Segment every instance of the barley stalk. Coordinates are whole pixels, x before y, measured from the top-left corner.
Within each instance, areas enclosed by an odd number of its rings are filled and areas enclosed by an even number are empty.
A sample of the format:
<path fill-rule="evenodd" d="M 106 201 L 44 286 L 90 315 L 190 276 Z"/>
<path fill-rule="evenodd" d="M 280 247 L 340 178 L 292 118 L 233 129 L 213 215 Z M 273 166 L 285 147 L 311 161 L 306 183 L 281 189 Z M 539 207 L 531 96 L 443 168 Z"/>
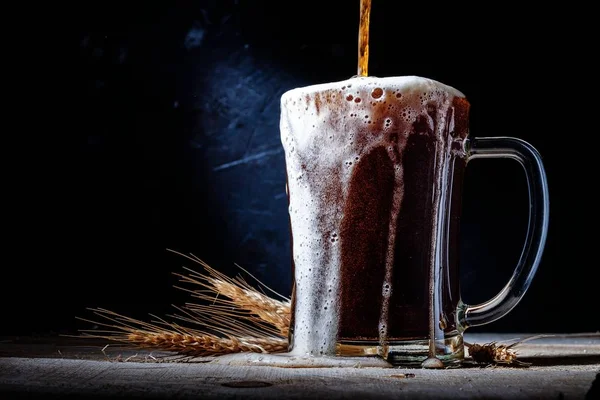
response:
<path fill-rule="evenodd" d="M 289 302 L 285 303 L 271 298 L 257 291 L 245 288 L 217 279 L 211 278 L 210 281 L 219 294 L 229 297 L 235 305 L 241 309 L 246 310 L 256 315 L 262 320 L 274 326 L 283 338 L 288 336 L 290 321 L 290 307 Z"/>
<path fill-rule="evenodd" d="M 523 342 L 518 342 L 511 345 L 497 344 L 496 342 L 492 342 L 480 345 L 481 344 L 471 344 L 464 342 L 472 359 L 477 363 L 490 365 L 495 364 L 522 366 L 527 366 L 530 364 L 518 360 L 517 354 L 513 347 Z"/>
<path fill-rule="evenodd" d="M 279 296 L 281 300 L 266 295 L 248 284 L 241 276 L 231 278 L 215 270 L 198 258 L 177 253 L 203 266 L 207 273 L 201 273 L 185 267 L 187 274 L 178 274 L 180 281 L 200 286 L 200 290 L 179 288 L 192 294 L 195 298 L 210 302 L 210 304 L 189 303 L 177 309 L 182 313 L 171 317 L 202 328 L 194 329 L 153 316 L 159 320 L 149 323 L 121 315 L 112 311 L 100 308 L 90 310 L 107 322 L 101 322 L 78 318 L 111 329 L 106 331 L 90 330 L 82 330 L 83 337 L 100 338 L 142 348 L 176 352 L 185 356 L 213 356 L 241 352 L 270 353 L 284 352 L 288 350 L 288 336 L 290 321 L 290 301 L 257 281 L 267 289 Z"/>
<path fill-rule="evenodd" d="M 221 337 L 198 330 L 187 328 L 162 320 L 152 323 L 145 322 L 121 315 L 106 309 L 92 309 L 93 313 L 112 323 L 94 322 L 94 323 L 111 329 L 102 331 L 84 330 L 82 336 L 90 338 L 99 338 L 134 346 L 140 348 L 177 352 L 182 355 L 197 357 L 220 355 L 239 352 L 274 353 L 287 351 L 288 347 L 287 339 L 267 335 L 261 336 L 246 336 L 242 333 L 257 333 L 248 328 L 239 328 L 239 331 L 230 330 Z M 85 321 L 92 322 L 84 319 L 80 318 Z"/>
<path fill-rule="evenodd" d="M 276 338 L 236 337 L 223 338 L 211 335 L 198 336 L 173 332 L 166 332 L 158 333 L 139 330 L 125 335 L 125 342 L 141 348 L 158 349 L 165 351 L 172 351 L 184 355 L 196 357 L 219 355 L 242 352 L 269 353 L 274 353 L 287 351 L 288 345 L 286 339 Z"/>
<path fill-rule="evenodd" d="M 281 337 L 288 337 L 291 315 L 290 300 L 276 293 L 282 300 L 275 299 L 258 291 L 250 285 L 241 277 L 231 278 L 217 271 L 198 258 L 177 253 L 201 265 L 208 273 L 204 274 L 185 268 L 189 272 L 185 275 L 176 273 L 181 282 L 189 283 L 200 286 L 201 290 L 194 290 L 178 288 L 191 293 L 195 298 L 212 302 L 211 309 L 216 310 L 220 306 L 231 309 L 241 318 L 256 321 L 256 319 L 249 318 L 247 313 L 258 317 L 258 321 L 272 325 Z M 191 303 L 187 303 L 186 308 L 193 311 L 211 312 L 207 306 Z"/>

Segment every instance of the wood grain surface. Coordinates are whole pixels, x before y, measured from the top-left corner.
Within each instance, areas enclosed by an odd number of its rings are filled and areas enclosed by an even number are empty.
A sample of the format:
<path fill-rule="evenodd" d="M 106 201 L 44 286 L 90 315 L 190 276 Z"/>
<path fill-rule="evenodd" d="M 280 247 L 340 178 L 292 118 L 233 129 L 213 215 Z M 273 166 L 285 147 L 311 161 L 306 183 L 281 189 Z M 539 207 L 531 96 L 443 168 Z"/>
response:
<path fill-rule="evenodd" d="M 582 337 L 572 336 L 540 339 L 518 345 L 520 359 L 533 363 L 529 368 L 498 366 L 481 367 L 468 362 L 461 368 L 434 370 L 395 368 L 280 368 L 260 366 L 226 366 L 217 358 L 182 360 L 169 353 L 127 350 L 98 342 L 84 345 L 73 344 L 73 339 L 60 343 L 26 343 L 24 339 L 1 342 L 0 347 L 0 398 L 21 395 L 68 398 L 86 397 L 187 398 L 329 398 L 333 399 L 352 398 L 529 398 L 580 399 L 593 398 L 593 381 L 598 386 L 600 370 L 600 337 Z M 466 335 L 466 340 L 476 344 L 505 340 L 532 335 L 472 335 Z"/>

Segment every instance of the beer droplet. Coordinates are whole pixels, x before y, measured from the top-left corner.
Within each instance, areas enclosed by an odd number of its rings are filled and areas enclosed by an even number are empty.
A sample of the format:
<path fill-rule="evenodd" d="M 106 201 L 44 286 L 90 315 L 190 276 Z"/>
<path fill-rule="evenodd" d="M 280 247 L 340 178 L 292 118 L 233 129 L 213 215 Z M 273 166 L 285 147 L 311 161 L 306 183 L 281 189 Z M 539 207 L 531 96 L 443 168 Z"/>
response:
<path fill-rule="evenodd" d="M 446 322 L 443 319 L 439 321 L 439 326 L 441 330 L 445 330 L 447 326 Z"/>
<path fill-rule="evenodd" d="M 353 99 L 353 95 L 349 94 L 346 98 L 347 101 L 352 101 Z"/>
<path fill-rule="evenodd" d="M 378 99 L 382 97 L 383 93 L 383 91 L 381 88 L 377 87 L 372 91 L 371 95 L 374 99 Z"/>
<path fill-rule="evenodd" d="M 358 97 L 353 100 L 357 103 L 360 103 L 361 101 L 360 97 Z"/>
<path fill-rule="evenodd" d="M 434 357 L 430 357 L 428 358 L 422 362 L 421 366 L 424 368 L 429 369 L 439 369 L 444 368 L 444 364 L 438 358 Z"/>

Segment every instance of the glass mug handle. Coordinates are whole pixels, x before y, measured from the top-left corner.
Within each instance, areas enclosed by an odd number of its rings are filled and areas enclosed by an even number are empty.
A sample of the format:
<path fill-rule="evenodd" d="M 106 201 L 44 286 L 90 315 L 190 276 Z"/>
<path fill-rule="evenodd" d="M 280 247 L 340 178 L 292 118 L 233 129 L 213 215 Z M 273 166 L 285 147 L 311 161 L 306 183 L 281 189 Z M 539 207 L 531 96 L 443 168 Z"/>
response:
<path fill-rule="evenodd" d="M 539 265 L 547 236 L 549 220 L 549 195 L 546 175 L 540 154 L 532 145 L 520 139 L 508 137 L 486 137 L 468 139 L 465 143 L 468 161 L 479 158 L 509 158 L 518 161 L 524 168 L 527 179 L 529 198 L 529 219 L 525 242 L 519 261 L 509 281 L 498 294 L 488 301 L 475 305 L 460 304 L 458 312 L 458 319 L 459 329 L 463 330 L 469 327 L 487 324 L 502 318 L 516 306 L 522 298 L 529 287 Z"/>

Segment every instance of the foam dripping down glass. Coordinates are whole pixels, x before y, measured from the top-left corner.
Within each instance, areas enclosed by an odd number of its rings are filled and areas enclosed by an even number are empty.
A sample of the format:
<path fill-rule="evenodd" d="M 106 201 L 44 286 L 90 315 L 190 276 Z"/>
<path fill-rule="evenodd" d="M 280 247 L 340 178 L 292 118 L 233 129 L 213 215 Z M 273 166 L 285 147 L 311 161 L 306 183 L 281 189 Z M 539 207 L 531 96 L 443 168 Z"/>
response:
<path fill-rule="evenodd" d="M 548 188 L 541 157 L 531 145 L 519 139 L 507 137 L 469 138 L 469 102 L 458 90 L 430 79 L 407 76 L 403 77 L 357 77 L 344 81 L 293 89 L 282 95 L 280 129 L 285 153 L 294 281 L 290 338 L 290 352 L 300 356 L 380 356 L 395 365 L 447 366 L 461 362 L 464 356 L 462 334 L 466 328 L 496 321 L 515 307 L 527 290 L 540 262 L 548 227 Z M 459 289 L 459 223 L 464 172 L 469 160 L 476 158 L 513 158 L 524 167 L 529 187 L 530 210 L 528 231 L 521 257 L 509 282 L 493 299 L 478 305 L 466 305 L 461 301 Z"/>

